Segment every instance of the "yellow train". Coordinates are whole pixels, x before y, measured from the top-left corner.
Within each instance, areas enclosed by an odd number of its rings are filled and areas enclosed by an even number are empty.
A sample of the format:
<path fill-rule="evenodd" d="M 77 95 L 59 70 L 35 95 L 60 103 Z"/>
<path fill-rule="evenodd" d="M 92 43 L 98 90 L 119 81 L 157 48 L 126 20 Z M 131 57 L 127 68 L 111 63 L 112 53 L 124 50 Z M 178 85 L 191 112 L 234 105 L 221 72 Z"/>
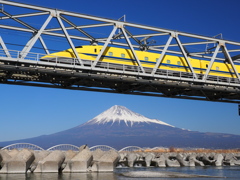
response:
<path fill-rule="evenodd" d="M 100 61 L 105 62 L 117 64 L 121 64 L 133 66 L 138 66 L 137 62 L 132 54 L 131 50 L 127 49 L 120 48 L 114 47 L 107 47 L 107 48 Z M 161 69 L 176 71 L 187 72 L 191 72 L 191 71 L 186 62 L 184 57 L 175 56 L 169 55 L 165 55 L 162 62 L 159 67 Z M 231 65 L 223 61 L 215 60 L 211 69 L 209 75 L 226 77 L 237 78 L 233 71 Z M 83 45 L 85 46 L 81 46 L 75 47 L 80 57 L 84 61 L 94 61 L 101 50 L 103 46 Z M 143 51 L 135 51 L 140 62 L 143 67 L 150 68 L 154 68 L 157 61 L 161 54 L 149 52 Z M 69 63 L 71 60 L 71 58 L 76 58 L 71 48 L 66 50 L 55 53 L 50 54 L 45 56 L 40 59 L 46 61 L 56 61 L 56 56 L 59 63 Z M 199 74 L 203 74 L 205 73 L 210 62 L 210 60 L 204 60 L 189 58 L 189 60 L 193 68 L 195 73 Z M 238 72 L 240 72 L 240 64 L 235 62 L 235 66 Z"/>

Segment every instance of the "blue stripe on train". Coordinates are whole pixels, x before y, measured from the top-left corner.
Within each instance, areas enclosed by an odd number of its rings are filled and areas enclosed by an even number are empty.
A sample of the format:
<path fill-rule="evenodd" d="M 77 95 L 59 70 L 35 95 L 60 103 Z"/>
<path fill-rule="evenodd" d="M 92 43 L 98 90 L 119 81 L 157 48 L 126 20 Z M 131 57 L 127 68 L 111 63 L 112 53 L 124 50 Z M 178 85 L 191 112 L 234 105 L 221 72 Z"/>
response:
<path fill-rule="evenodd" d="M 103 56 L 101 57 L 106 58 L 110 60 L 119 60 L 127 62 L 133 62 L 137 63 L 137 61 L 133 59 L 124 58 L 112 56 Z M 178 65 L 171 64 L 165 63 L 161 63 L 162 66 L 170 67 L 175 68 L 186 69 L 190 69 L 189 67 Z M 233 74 L 231 75 L 235 74 L 233 72 L 231 73 L 231 72 L 215 70 L 211 70 L 210 72 L 212 72 L 221 74 Z M 149 64 L 153 65 L 151 64 L 156 64 L 156 62 L 148 61 L 146 61 L 140 60 L 141 63 Z M 205 68 L 201 68 L 193 67 L 194 70 L 204 71 L 208 70 Z M 96 54 L 86 53 L 82 53 L 82 54 L 90 56 L 94 56 L 94 57 L 98 56 Z M 223 63 L 223 61 L 217 60 L 214 61 L 217 62 Z M 240 64 L 240 63 L 234 63 L 236 64 Z"/>

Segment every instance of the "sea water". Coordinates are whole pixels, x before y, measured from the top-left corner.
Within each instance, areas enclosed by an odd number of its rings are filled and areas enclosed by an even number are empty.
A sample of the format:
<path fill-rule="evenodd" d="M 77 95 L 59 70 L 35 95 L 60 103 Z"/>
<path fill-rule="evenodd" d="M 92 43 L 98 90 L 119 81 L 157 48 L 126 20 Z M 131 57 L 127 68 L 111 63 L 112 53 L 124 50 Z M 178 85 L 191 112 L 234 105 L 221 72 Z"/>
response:
<path fill-rule="evenodd" d="M 148 168 L 116 168 L 115 172 L 109 173 L 64 173 L 60 174 L 56 173 L 38 173 L 16 174 L 0 174 L 0 180 L 158 180 L 156 179 L 163 180 L 171 180 L 175 179 L 180 180 L 192 179 L 197 180 L 222 180 L 226 179 L 229 180 L 233 180 L 240 179 L 240 166 L 230 166 L 216 167 L 208 166 L 206 167 L 189 167 L 169 168 L 171 167 L 163 168 L 150 167 Z M 150 171 L 165 172 L 163 171 L 177 172 L 187 174 L 195 174 L 200 175 L 217 176 L 217 178 L 175 178 L 135 178 L 122 176 L 121 173 L 128 172 L 131 171 Z"/>

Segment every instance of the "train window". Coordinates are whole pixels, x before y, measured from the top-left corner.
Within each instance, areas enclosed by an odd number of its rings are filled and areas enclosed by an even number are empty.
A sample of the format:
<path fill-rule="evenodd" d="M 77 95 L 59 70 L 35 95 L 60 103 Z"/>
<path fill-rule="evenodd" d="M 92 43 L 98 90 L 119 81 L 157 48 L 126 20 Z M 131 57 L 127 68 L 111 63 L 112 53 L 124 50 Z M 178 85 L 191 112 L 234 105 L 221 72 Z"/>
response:
<path fill-rule="evenodd" d="M 179 61 L 176 62 L 178 63 L 176 64 L 181 65 L 181 62 Z"/>
<path fill-rule="evenodd" d="M 150 59 L 148 57 L 144 57 L 144 60 L 147 61 Z"/>
<path fill-rule="evenodd" d="M 122 58 L 125 58 L 125 54 L 123 52 L 121 55 Z"/>
<path fill-rule="evenodd" d="M 109 54 L 108 52 L 109 56 L 113 56 L 113 52 L 109 52 Z"/>
<path fill-rule="evenodd" d="M 219 70 L 219 68 L 220 67 L 216 66 L 216 70 Z"/>
<path fill-rule="evenodd" d="M 169 60 L 167 60 L 167 63 L 170 64 L 172 62 Z"/>

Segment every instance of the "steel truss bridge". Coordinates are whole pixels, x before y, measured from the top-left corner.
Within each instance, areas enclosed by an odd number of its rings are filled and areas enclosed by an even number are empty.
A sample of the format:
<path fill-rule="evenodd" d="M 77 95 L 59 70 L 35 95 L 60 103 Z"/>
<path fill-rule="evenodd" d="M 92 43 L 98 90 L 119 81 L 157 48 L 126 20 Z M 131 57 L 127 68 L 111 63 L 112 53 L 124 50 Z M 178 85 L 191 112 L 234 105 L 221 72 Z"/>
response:
<path fill-rule="evenodd" d="M 240 43 L 226 40 L 216 37 L 209 37 L 132 23 L 127 22 L 121 19 L 115 20 L 66 11 L 2 0 L 0 0 L 1 7 L 0 14 L 0 83 L 44 87 L 117 93 L 141 95 L 190 99 L 238 103 L 240 102 L 240 78 L 235 65 L 238 60 L 238 54 L 240 54 Z M 101 62 L 101 58 L 109 46 L 126 48 L 131 50 L 132 54 L 138 65 L 131 67 L 124 65 Z M 188 68 L 188 72 L 181 72 L 174 69 L 168 70 L 161 69 L 161 64 L 165 55 L 182 56 Z M 103 45 L 103 47 L 94 61 L 89 62 L 83 61 L 77 52 L 75 46 L 93 44 Z M 41 57 L 47 54 L 63 50 L 71 47 L 76 58 L 69 64 L 64 64 L 60 63 L 57 56 L 54 62 L 41 61 Z M 227 78 L 208 75 L 214 63 L 219 60 L 230 64 L 234 78 Z M 143 68 L 135 50 L 140 50 L 159 53 L 159 57 L 154 68 Z M 190 58 L 209 60 L 207 69 L 204 75 L 197 74 L 191 64 Z"/>

